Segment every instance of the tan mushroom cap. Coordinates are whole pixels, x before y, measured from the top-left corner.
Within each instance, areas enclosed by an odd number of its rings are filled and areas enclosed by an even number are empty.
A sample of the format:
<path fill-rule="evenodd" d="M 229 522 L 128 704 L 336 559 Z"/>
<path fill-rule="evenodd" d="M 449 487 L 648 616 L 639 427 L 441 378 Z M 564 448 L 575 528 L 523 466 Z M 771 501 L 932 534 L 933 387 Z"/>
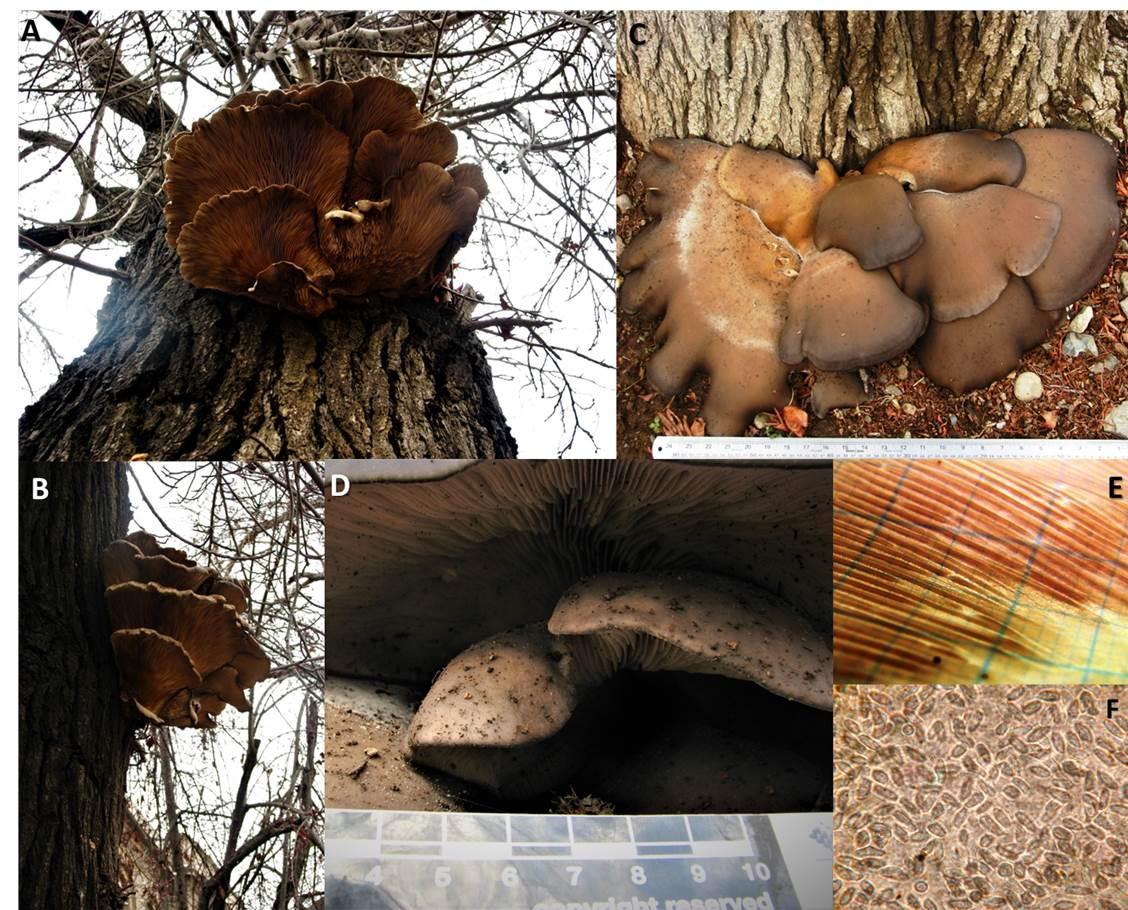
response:
<path fill-rule="evenodd" d="M 217 714 L 222 707 L 217 710 L 212 709 L 215 700 L 205 700 L 206 695 L 210 693 L 213 699 L 221 701 L 221 705 L 225 703 L 231 705 L 241 712 L 246 712 L 250 710 L 250 705 L 246 698 L 244 690 L 238 683 L 238 672 L 234 667 L 227 665 L 207 675 L 202 681 L 198 688 L 197 695 L 200 699 L 201 705 L 212 714 Z"/>
<path fill-rule="evenodd" d="M 1026 154 L 1027 168 L 1018 188 L 1057 204 L 1061 210 L 1061 228 L 1049 253 L 1039 268 L 1026 277 L 1037 307 L 1046 310 L 1060 309 L 1079 299 L 1100 280 L 1111 259 L 1116 246 L 1120 217 L 1116 194 L 1116 153 L 1109 143 L 1094 135 L 1079 131 L 1052 129 L 1025 129 L 1008 134 Z"/>
<path fill-rule="evenodd" d="M 856 406 L 868 401 L 870 397 L 860 377 L 856 372 L 844 371 L 824 372 L 820 371 L 812 387 L 810 403 L 812 412 L 818 417 L 825 417 L 831 410 Z"/>
<path fill-rule="evenodd" d="M 917 250 L 924 241 L 924 235 L 914 218 L 908 196 L 897 181 L 889 176 L 871 175 L 847 176 L 826 194 L 818 211 L 815 233 L 815 244 L 820 251 L 835 247 L 850 252 L 865 270 L 876 269 L 905 258 Z"/>
<path fill-rule="evenodd" d="M 505 796 L 514 797 L 542 792 L 573 770 L 583 755 L 582 738 L 561 736 L 579 707 L 582 693 L 569 676 L 570 660 L 564 647 L 549 634 L 542 623 L 500 633 L 470 647 L 452 659 L 435 680 L 409 727 L 407 741 L 410 760 L 449 773 Z"/>
<path fill-rule="evenodd" d="M 651 317 L 664 319 L 657 333 L 663 344 L 647 368 L 650 379 L 663 393 L 681 391 L 698 367 L 711 374 L 710 389 L 703 410 L 709 435 L 732 435 L 743 430 L 759 410 L 785 405 L 790 399 L 787 368 L 778 358 L 776 344 L 785 313 L 786 290 L 799 272 L 800 256 L 787 240 L 770 232 L 756 210 L 734 198 L 721 184 L 718 172 L 729 150 L 702 140 L 655 140 L 637 173 L 646 190 L 645 207 L 660 220 L 639 233 L 625 249 L 619 265 L 627 274 L 620 288 L 619 303 L 627 312 L 641 310 Z"/>
<path fill-rule="evenodd" d="M 816 219 L 828 192 L 838 182 L 838 176 L 828 159 L 821 159 L 814 172 L 803 162 L 772 150 L 755 150 L 741 143 L 728 148 L 717 168 L 717 183 L 731 198 L 755 210 L 769 231 L 785 239 L 802 254 L 811 248 Z"/>
<path fill-rule="evenodd" d="M 154 535 L 144 531 L 137 531 L 127 535 L 124 539 L 135 546 L 146 556 L 154 556 L 161 555 L 173 561 L 193 568 L 197 563 L 189 558 L 184 550 L 173 548 L 162 547 Z"/>
<path fill-rule="evenodd" d="M 606 573 L 589 577 L 572 586 L 562 596 L 548 623 L 549 632 L 566 637 L 576 679 L 592 685 L 621 669 L 668 670 L 714 674 L 753 681 L 776 694 L 827 710 L 831 708 L 831 655 L 827 643 L 790 603 L 756 586 L 704 572 L 683 572 L 675 574 Z"/>
<path fill-rule="evenodd" d="M 221 597 L 241 614 L 247 611 L 249 600 L 249 591 L 246 583 L 233 579 L 213 576 L 210 581 L 199 587 L 199 593 Z"/>
<path fill-rule="evenodd" d="M 566 650 L 548 634 L 542 623 L 504 632 L 471 646 L 452 660 L 433 683 L 409 730 L 409 745 L 413 750 L 430 746 L 457 746 L 471 744 L 482 746 L 513 747 L 545 739 L 561 731 L 579 703 L 579 693 L 568 672 L 570 661 Z"/>
<path fill-rule="evenodd" d="M 907 296 L 928 303 L 932 319 L 944 322 L 977 315 L 997 300 L 1013 276 L 1028 276 L 1044 262 L 1058 234 L 1062 210 L 1054 203 L 1010 186 L 988 185 L 966 193 L 921 192 L 912 195 L 913 212 L 924 233 L 925 241 L 915 254 L 890 266 L 890 272 Z"/>
<path fill-rule="evenodd" d="M 820 369 L 831 371 L 849 370 L 883 361 L 908 349 L 924 331 L 928 321 L 925 309 L 899 288 L 886 269 L 864 270 L 853 256 L 844 250 L 832 248 L 807 258 L 788 298 L 788 314 L 779 339 L 779 357 L 786 364 L 801 364 L 805 359 Z"/>
<path fill-rule="evenodd" d="M 242 657 L 258 665 L 265 660 L 267 668 L 255 682 L 264 677 L 270 666 L 261 648 L 239 618 L 236 610 L 221 598 L 201 595 L 188 591 L 180 591 L 152 583 L 128 582 L 108 587 L 105 593 L 113 629 L 151 629 L 178 642 L 190 658 L 196 671 L 204 677 Z M 248 682 L 242 688 L 246 688 L 254 683 Z"/>
<path fill-rule="evenodd" d="M 934 382 L 959 394 L 988 385 L 1006 375 L 1018 365 L 1024 352 L 1043 342 L 1060 317 L 1059 312 L 1046 312 L 1037 308 L 1024 280 L 1014 276 L 998 300 L 978 315 L 947 322 L 932 321 L 914 352 L 925 374 Z"/>
<path fill-rule="evenodd" d="M 155 582 L 164 586 L 186 590 L 196 590 L 206 583 L 214 574 L 208 569 L 175 561 L 164 555 L 145 556 L 136 545 L 127 540 L 119 539 L 111 543 L 103 552 L 102 559 L 104 584 L 108 587 L 125 581 Z"/>
<path fill-rule="evenodd" d="M 124 691 L 131 698 L 146 717 L 177 726 L 193 726 L 196 719 L 191 693 L 200 683 L 200 677 L 186 651 L 177 640 L 148 628 L 131 628 L 115 631 L 110 638 Z"/>
<path fill-rule="evenodd" d="M 932 189 L 950 193 L 969 191 L 988 184 L 1016 185 L 1023 176 L 1025 164 L 1023 153 L 1017 144 L 1009 139 L 1000 138 L 998 133 L 981 130 L 967 130 L 960 132 L 947 132 L 897 141 L 872 156 L 863 169 L 865 174 L 884 174 L 893 178 L 910 190 L 919 191 Z"/>

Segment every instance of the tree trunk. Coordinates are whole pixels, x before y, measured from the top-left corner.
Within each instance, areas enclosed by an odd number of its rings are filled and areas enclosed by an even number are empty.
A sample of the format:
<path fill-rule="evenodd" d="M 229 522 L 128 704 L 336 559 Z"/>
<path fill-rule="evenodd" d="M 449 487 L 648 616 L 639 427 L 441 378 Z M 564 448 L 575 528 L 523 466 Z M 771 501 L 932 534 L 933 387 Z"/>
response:
<path fill-rule="evenodd" d="M 491 373 L 481 341 L 460 325 L 453 311 L 430 302 L 391 303 L 343 309 L 316 320 L 299 318 L 245 299 L 197 289 L 179 278 L 177 257 L 164 241 L 163 225 L 153 227 L 119 265 L 132 279 L 114 282 L 99 317 L 99 330 L 84 355 L 64 369 L 54 386 L 23 414 L 20 430 L 20 457 L 35 460 L 126 459 L 142 453 L 153 459 L 317 459 L 335 457 L 514 457 L 517 448 L 493 391 Z"/>
<path fill-rule="evenodd" d="M 21 519 L 19 561 L 19 906 L 25 910 L 116 910 L 125 904 L 118 883 L 118 851 L 124 817 L 126 773 L 133 729 L 118 695 L 119 683 L 110 643 L 111 630 L 103 593 L 99 554 L 108 543 L 126 532 L 129 517 L 125 473 L 122 465 L 88 464 L 32 464 L 20 462 Z M 31 500 L 34 477 L 46 478 L 50 495 L 44 500 Z"/>
<path fill-rule="evenodd" d="M 632 24 L 643 44 L 619 41 L 620 122 L 636 141 L 648 145 L 653 138 L 694 136 L 725 144 L 742 142 L 757 148 L 772 148 L 809 161 L 828 156 L 840 170 L 857 166 L 879 148 L 905 136 L 979 126 L 1004 132 L 1026 126 L 1060 126 L 1085 129 L 1117 141 L 1124 139 L 1123 113 L 1128 95 L 1128 14 L 1087 12 L 783 12 L 619 13 L 620 35 L 627 39 Z"/>

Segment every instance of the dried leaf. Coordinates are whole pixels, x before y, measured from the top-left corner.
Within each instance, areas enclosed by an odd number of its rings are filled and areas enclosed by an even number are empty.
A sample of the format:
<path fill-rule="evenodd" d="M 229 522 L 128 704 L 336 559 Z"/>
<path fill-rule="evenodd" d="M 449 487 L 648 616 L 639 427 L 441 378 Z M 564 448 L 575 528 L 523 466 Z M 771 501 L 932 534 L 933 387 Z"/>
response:
<path fill-rule="evenodd" d="M 802 409 L 791 405 L 783 407 L 782 416 L 783 422 L 789 432 L 793 435 L 799 437 L 804 437 L 809 421 L 809 415 Z"/>

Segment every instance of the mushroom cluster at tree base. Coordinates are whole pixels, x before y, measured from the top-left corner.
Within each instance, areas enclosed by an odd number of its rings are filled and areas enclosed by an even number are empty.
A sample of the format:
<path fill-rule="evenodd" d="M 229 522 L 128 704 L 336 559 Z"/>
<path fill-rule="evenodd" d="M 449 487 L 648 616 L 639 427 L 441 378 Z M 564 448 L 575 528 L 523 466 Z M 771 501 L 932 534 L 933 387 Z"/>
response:
<path fill-rule="evenodd" d="M 247 589 L 239 582 L 221 577 L 214 570 L 198 566 L 183 551 L 161 547 L 151 534 L 138 531 L 108 545 L 101 560 L 112 631 L 111 642 L 121 678 L 121 695 L 145 722 L 182 727 L 214 728 L 216 716 L 229 704 L 244 712 L 251 708 L 244 692 L 267 677 L 271 664 L 251 632 L 244 616 L 248 608 Z"/>
<path fill-rule="evenodd" d="M 378 76 L 352 82 L 332 82 L 238 95 L 217 113 L 174 138 L 165 170 L 167 241 L 179 253 L 181 275 L 192 284 L 250 298 L 303 315 L 319 316 L 342 302 L 363 303 L 368 297 L 399 298 L 432 292 L 456 253 L 467 241 L 488 188 L 477 164 L 454 164 L 458 142 L 449 129 L 422 116 L 415 95 L 408 87 Z"/>
<path fill-rule="evenodd" d="M 872 157 L 861 171 L 839 176 L 825 159 L 812 171 L 803 162 L 739 145 L 728 148 L 697 139 L 655 141 L 638 171 L 651 221 L 629 243 L 620 259 L 622 307 L 661 319 L 647 377 L 664 395 L 682 392 L 698 369 L 710 374 L 710 388 L 701 414 L 711 435 L 739 435 L 758 412 L 788 405 L 792 395 L 787 376 L 794 369 L 814 368 L 831 377 L 914 350 L 927 377 L 959 394 L 984 386 L 1012 371 L 1024 353 L 1044 340 L 1064 310 L 1097 283 L 1113 257 L 1120 216 L 1115 193 L 1116 155 L 1109 143 L 1082 131 L 1022 128 L 1005 136 L 979 129 L 897 141 Z M 826 402 L 843 399 L 838 392 L 818 397 Z"/>

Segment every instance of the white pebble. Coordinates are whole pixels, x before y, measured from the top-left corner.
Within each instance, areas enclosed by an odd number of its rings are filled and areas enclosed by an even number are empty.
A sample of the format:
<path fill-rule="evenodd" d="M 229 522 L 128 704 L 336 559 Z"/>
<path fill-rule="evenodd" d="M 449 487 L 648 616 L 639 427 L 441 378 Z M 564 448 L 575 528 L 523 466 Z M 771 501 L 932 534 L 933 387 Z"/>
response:
<path fill-rule="evenodd" d="M 1043 393 L 1043 385 L 1039 375 L 1028 371 L 1020 374 L 1016 377 L 1014 385 L 1014 394 L 1016 399 L 1020 401 L 1032 401 L 1041 397 Z"/>

